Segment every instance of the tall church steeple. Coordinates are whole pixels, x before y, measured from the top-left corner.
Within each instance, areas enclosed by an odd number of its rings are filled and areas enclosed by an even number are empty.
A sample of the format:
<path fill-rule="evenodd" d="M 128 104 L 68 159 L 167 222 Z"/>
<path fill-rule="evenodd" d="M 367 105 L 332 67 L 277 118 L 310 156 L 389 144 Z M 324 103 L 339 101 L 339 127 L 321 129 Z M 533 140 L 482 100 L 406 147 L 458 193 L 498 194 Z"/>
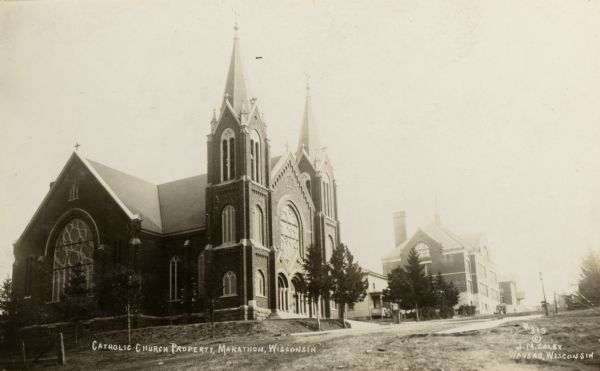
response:
<path fill-rule="evenodd" d="M 298 145 L 297 154 L 298 159 L 302 155 L 302 151 L 304 150 L 313 164 L 315 160 L 318 156 L 321 150 L 317 134 L 313 116 L 310 92 L 310 87 L 307 81 L 306 90 L 306 94 L 302 125 L 300 133 L 300 137 Z"/>
<path fill-rule="evenodd" d="M 250 107 L 250 103 L 248 98 L 249 94 L 245 81 L 242 66 L 239 48 L 238 29 L 237 21 L 234 27 L 235 32 L 233 49 L 231 57 L 230 65 L 226 82 L 222 110 L 224 109 L 227 102 L 230 104 L 238 118 L 243 109 L 248 111 Z"/>

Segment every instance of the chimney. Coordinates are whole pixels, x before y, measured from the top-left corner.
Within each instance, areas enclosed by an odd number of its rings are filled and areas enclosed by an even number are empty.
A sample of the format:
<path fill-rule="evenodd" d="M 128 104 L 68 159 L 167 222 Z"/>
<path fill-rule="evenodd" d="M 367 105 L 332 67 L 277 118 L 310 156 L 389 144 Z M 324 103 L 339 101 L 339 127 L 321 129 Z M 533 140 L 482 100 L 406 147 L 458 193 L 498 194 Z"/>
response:
<path fill-rule="evenodd" d="M 394 238 L 395 236 L 395 246 L 397 246 L 404 242 L 407 238 L 406 227 L 406 216 L 405 211 L 401 211 L 393 213 Z"/>

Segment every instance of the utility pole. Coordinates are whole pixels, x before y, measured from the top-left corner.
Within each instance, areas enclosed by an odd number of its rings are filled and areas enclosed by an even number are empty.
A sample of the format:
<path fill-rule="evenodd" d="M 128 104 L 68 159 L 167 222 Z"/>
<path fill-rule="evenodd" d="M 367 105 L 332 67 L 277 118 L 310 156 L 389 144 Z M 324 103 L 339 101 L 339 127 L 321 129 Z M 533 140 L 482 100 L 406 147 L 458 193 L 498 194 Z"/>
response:
<path fill-rule="evenodd" d="M 542 303 L 544 307 L 545 315 L 548 316 L 549 316 L 548 309 L 545 292 L 543 281 L 542 274 L 540 271 L 539 274 L 542 288 L 543 296 L 543 301 Z"/>

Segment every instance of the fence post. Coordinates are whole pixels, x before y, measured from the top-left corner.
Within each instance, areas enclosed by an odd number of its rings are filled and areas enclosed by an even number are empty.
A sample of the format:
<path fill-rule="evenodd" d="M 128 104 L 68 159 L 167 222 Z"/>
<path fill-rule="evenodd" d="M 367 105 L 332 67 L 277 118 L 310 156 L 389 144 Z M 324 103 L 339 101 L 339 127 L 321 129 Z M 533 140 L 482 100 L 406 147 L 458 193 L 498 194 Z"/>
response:
<path fill-rule="evenodd" d="M 26 353 L 25 342 L 23 341 L 21 343 L 21 347 L 22 359 L 24 370 L 26 367 Z"/>
<path fill-rule="evenodd" d="M 63 334 L 61 331 L 58 335 L 57 342 L 57 361 L 58 365 L 65 365 L 66 363 L 65 351 Z"/>

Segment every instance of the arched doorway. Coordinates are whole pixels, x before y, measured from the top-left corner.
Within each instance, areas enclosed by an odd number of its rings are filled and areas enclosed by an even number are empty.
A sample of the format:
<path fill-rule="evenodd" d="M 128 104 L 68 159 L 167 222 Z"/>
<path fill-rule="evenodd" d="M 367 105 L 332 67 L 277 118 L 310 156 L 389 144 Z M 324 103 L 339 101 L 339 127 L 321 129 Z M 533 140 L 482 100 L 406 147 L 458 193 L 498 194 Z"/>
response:
<path fill-rule="evenodd" d="M 292 308 L 292 312 L 296 314 L 304 315 L 308 314 L 308 301 L 305 295 L 305 286 L 304 282 L 300 276 L 296 275 L 291 279 Z"/>
<path fill-rule="evenodd" d="M 288 281 L 284 274 L 279 273 L 277 277 L 277 306 L 278 310 L 287 312 L 289 309 L 289 288 Z"/>

